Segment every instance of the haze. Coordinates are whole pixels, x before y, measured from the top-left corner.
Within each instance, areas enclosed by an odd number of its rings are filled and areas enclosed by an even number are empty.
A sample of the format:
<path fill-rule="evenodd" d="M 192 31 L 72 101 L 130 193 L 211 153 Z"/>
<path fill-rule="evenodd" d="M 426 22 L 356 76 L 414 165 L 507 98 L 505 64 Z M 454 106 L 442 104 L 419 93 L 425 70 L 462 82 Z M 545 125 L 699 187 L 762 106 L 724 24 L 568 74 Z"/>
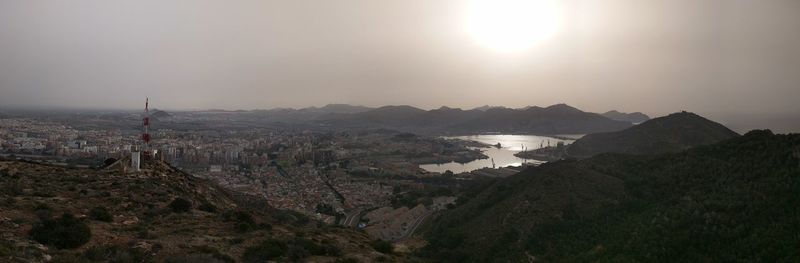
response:
<path fill-rule="evenodd" d="M 622 110 L 661 113 L 683 110 L 722 114 L 792 114 L 800 112 L 800 1 L 753 0 L 557 1 L 558 29 L 549 38 L 523 50 L 502 53 L 479 44 L 464 30 L 467 1 L 390 0 L 290 1 L 85 1 L 59 1 L 9 0 L 0 2 L 0 106 L 26 107 L 140 108 L 146 95 L 160 108 L 185 109 L 258 109 L 346 103 L 372 106 L 406 104 L 427 108 L 446 106 L 469 108 L 486 104 L 516 107 L 564 102 L 588 111 Z"/>

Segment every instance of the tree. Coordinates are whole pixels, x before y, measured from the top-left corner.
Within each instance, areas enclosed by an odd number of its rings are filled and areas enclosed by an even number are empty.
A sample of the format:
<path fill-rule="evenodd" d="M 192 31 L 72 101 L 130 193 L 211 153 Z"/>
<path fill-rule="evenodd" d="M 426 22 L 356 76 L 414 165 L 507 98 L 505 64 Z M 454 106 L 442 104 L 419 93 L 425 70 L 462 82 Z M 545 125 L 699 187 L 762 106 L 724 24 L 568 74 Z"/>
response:
<path fill-rule="evenodd" d="M 89 218 L 90 218 L 94 220 L 106 222 L 112 222 L 113 220 L 113 216 L 109 213 L 107 209 L 103 207 L 96 207 L 92 209 L 91 209 L 89 213 Z"/>

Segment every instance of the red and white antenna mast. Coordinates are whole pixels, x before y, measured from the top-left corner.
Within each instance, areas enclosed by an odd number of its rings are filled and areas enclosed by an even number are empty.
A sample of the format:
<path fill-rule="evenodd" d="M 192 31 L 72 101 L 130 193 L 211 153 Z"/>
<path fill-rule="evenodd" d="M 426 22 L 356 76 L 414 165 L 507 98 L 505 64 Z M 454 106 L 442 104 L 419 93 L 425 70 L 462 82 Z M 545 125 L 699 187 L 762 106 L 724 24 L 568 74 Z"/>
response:
<path fill-rule="evenodd" d="M 143 120 L 143 124 L 142 139 L 144 144 L 143 147 L 144 156 L 149 158 L 150 153 L 149 140 L 150 142 L 149 127 L 149 108 L 148 110 L 149 102 L 149 98 L 146 98 L 146 102 L 144 112 Z"/>

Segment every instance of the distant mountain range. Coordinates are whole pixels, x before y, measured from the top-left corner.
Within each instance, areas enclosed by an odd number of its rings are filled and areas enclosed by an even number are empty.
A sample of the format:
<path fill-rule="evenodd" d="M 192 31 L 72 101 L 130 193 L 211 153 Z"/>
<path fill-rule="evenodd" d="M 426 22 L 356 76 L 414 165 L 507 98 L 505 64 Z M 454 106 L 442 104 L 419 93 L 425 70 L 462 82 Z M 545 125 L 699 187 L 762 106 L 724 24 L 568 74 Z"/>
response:
<path fill-rule="evenodd" d="M 625 121 L 630 122 L 636 124 L 641 123 L 650 119 L 650 117 L 640 112 L 627 113 L 623 113 L 615 110 L 614 110 L 601 114 L 606 117 L 614 120 Z"/>
<path fill-rule="evenodd" d="M 356 128 L 385 128 L 408 132 L 429 133 L 490 133 L 494 132 L 507 133 L 562 134 L 581 134 L 622 130 L 631 126 L 631 122 L 614 120 L 595 113 L 585 112 L 565 104 L 557 104 L 545 108 L 534 106 L 517 109 L 489 106 L 468 110 L 446 107 L 430 110 L 425 110 L 406 105 L 386 106 L 375 108 L 342 104 L 330 104 L 323 107 L 314 107 L 299 109 L 282 108 L 266 110 L 257 110 L 248 112 L 249 116 L 260 121 L 311 124 L 324 127 L 349 129 Z"/>
<path fill-rule="evenodd" d="M 171 114 L 167 113 L 166 111 L 160 110 L 155 110 L 150 113 L 151 118 L 152 117 L 158 119 L 168 118 L 171 117 Z"/>
<path fill-rule="evenodd" d="M 537 107 L 529 107 L 525 109 L 516 109 L 493 107 L 482 110 L 475 109 L 471 110 L 444 107 L 427 111 L 409 106 L 387 106 L 367 111 L 345 115 L 328 115 L 322 120 L 327 124 L 333 127 L 381 127 L 416 132 L 476 133 L 500 132 L 505 133 L 566 134 L 580 134 L 621 130 L 633 125 L 628 122 L 612 120 L 595 113 L 584 112 L 565 104 L 557 104 L 545 108 Z"/>
<path fill-rule="evenodd" d="M 776 135 L 768 131 L 754 131 L 745 135 L 676 153 L 659 155 L 639 155 L 605 154 L 582 160 L 557 161 L 532 168 L 461 196 L 457 207 L 446 211 L 423 228 L 430 245 L 420 254 L 436 262 L 524 262 L 532 259 L 543 262 L 724 262 L 797 261 L 800 257 L 796 249 L 800 244 L 800 214 L 797 209 L 800 203 L 800 135 Z M 685 119 L 707 122 L 686 112 L 650 124 L 675 126 L 664 130 L 675 131 L 682 129 L 718 129 L 706 125 L 686 127 Z M 719 137 L 734 137 L 732 133 L 720 129 Z"/>
<path fill-rule="evenodd" d="M 678 152 L 695 146 L 711 144 L 724 140 L 739 136 L 737 133 L 720 124 L 689 112 L 681 112 L 653 119 L 621 131 L 613 132 L 589 134 L 567 146 L 566 151 L 569 156 L 580 157 L 587 157 L 606 152 L 636 154 L 654 154 L 672 152 Z"/>

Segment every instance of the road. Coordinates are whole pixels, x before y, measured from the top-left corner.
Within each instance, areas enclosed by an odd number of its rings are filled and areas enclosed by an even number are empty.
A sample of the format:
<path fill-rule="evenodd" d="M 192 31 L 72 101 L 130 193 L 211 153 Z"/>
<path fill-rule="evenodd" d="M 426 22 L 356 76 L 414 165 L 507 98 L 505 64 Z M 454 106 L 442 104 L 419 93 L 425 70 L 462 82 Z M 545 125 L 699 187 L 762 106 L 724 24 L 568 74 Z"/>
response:
<path fill-rule="evenodd" d="M 403 235 L 402 237 L 398 238 L 399 239 L 404 239 L 410 237 L 416 230 L 426 218 L 434 213 L 435 212 L 429 210 L 415 220 L 414 221 L 411 226 L 406 231 Z"/>
<path fill-rule="evenodd" d="M 347 212 L 344 222 L 341 224 L 347 226 L 356 227 L 358 223 L 360 220 L 361 215 L 364 210 L 362 209 L 358 209 L 348 213 Z"/>

